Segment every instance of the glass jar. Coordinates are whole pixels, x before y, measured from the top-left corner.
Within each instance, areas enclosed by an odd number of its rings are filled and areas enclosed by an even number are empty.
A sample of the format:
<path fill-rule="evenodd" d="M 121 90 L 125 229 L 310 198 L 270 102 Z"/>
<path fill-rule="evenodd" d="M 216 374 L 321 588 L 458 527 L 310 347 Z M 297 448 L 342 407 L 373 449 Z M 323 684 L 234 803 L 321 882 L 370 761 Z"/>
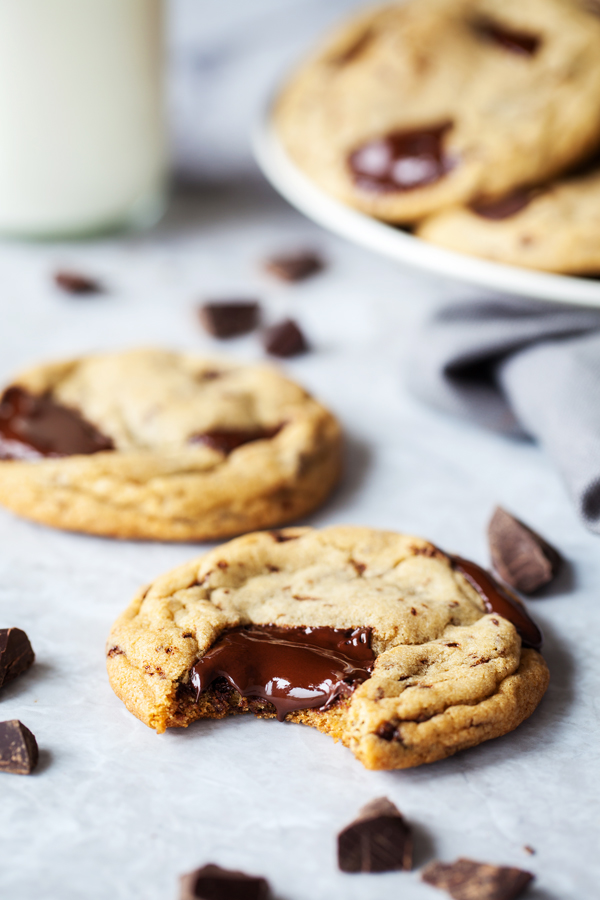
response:
<path fill-rule="evenodd" d="M 0 234 L 19 237 L 52 238 L 88 235 L 114 229 L 142 226 L 155 222 L 164 209 L 166 193 L 166 148 L 162 86 L 162 0 L 0 0 Z"/>

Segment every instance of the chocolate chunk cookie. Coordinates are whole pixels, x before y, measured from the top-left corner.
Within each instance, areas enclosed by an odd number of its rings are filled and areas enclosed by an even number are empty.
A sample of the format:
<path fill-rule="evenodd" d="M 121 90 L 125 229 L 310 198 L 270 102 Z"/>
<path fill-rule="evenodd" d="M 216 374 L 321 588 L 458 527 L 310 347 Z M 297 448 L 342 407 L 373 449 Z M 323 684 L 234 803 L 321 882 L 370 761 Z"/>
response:
<path fill-rule="evenodd" d="M 340 474 L 340 428 L 331 414 L 299 387 L 268 366 L 245 366 L 226 360 L 209 360 L 163 350 L 137 350 L 89 357 L 29 370 L 14 381 L 0 400 L 0 503 L 19 514 L 55 527 L 116 537 L 187 541 L 223 537 L 292 520 L 322 504 Z"/>
<path fill-rule="evenodd" d="M 326 190 L 351 205 L 384 220 L 408 224 L 448 206 L 467 203 L 478 196 L 496 200 L 519 186 L 549 180 L 590 151 L 600 137 L 600 18 L 592 5 L 581 0 L 436 0 L 415 0 L 409 3 L 368 10 L 338 30 L 322 49 L 296 73 L 281 95 L 275 113 L 276 129 L 292 159 Z"/>
<path fill-rule="evenodd" d="M 509 264 L 559 273 L 584 275 L 600 273 L 600 168 L 583 175 L 557 181 L 537 190 L 519 191 L 493 203 L 476 203 L 469 207 L 452 208 L 430 217 L 418 227 L 417 234 L 424 239 L 456 251 L 468 253 Z"/>
<path fill-rule="evenodd" d="M 342 741 L 368 769 L 406 768 L 437 760 L 515 729 L 535 709 L 547 687 L 549 674 L 542 656 L 527 643 L 539 644 L 539 633 L 520 602 L 503 592 L 479 566 L 449 557 L 425 540 L 393 533 L 340 525 L 319 531 L 304 527 L 249 534 L 165 575 L 140 592 L 112 629 L 106 649 L 110 684 L 132 713 L 158 732 L 198 720 L 248 712 L 310 725 Z"/>

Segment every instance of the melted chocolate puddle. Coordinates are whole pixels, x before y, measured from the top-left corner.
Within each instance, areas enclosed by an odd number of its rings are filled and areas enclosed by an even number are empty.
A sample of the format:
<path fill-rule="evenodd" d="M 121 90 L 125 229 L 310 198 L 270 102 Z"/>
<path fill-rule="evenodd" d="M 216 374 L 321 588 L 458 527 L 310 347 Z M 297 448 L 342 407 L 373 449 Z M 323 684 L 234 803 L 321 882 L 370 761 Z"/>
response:
<path fill-rule="evenodd" d="M 426 128 L 407 131 L 397 131 L 369 142 L 352 152 L 348 158 L 348 164 L 356 184 L 359 188 L 372 192 L 394 192 L 411 190 L 431 184 L 439 180 L 453 167 L 454 163 L 444 151 L 443 139 L 447 131 L 451 129 L 452 123 L 448 121 Z"/>
<path fill-rule="evenodd" d="M 491 21 L 482 21 L 475 24 L 475 29 L 478 35 L 490 42 L 494 43 L 511 52 L 518 55 L 532 57 L 537 51 L 541 42 L 539 37 L 532 34 L 514 31 Z"/>
<path fill-rule="evenodd" d="M 477 201 L 472 203 L 470 207 L 473 212 L 482 217 L 492 220 L 502 220 L 513 216 L 528 206 L 533 198 L 535 192 L 531 190 L 518 189 L 497 200 L 487 202 L 483 201 Z"/>
<path fill-rule="evenodd" d="M 191 670 L 191 683 L 195 689 L 197 698 L 212 685 L 217 678 L 224 677 L 242 697 L 267 701 L 275 707 L 278 720 L 283 721 L 286 715 L 293 711 L 311 708 L 326 709 L 338 698 L 350 696 L 357 685 L 369 678 L 376 658 L 371 648 L 371 628 L 337 629 L 326 627 L 286 628 L 273 625 L 234 628 L 228 632 L 210 649 Z"/>
<path fill-rule="evenodd" d="M 55 402 L 49 394 L 33 395 L 18 386 L 7 388 L 0 402 L 0 460 L 31 460 L 43 457 L 62 457 L 78 454 L 89 454 L 115 449 L 112 440 L 101 433 L 75 410 Z"/>
<path fill-rule="evenodd" d="M 193 435 L 188 439 L 191 444 L 202 444 L 227 455 L 240 446 L 257 440 L 273 438 L 284 426 L 280 425 L 270 429 L 259 428 L 251 430 L 235 430 L 217 429 Z"/>
<path fill-rule="evenodd" d="M 496 582 L 494 578 L 478 565 L 470 561 L 454 555 L 451 559 L 453 567 L 462 574 L 483 599 L 487 613 L 496 613 L 509 621 L 514 625 L 522 640 L 523 645 L 537 650 L 541 648 L 543 640 L 541 631 L 528 614 L 524 606 L 516 599 L 511 596 L 509 592 Z"/>

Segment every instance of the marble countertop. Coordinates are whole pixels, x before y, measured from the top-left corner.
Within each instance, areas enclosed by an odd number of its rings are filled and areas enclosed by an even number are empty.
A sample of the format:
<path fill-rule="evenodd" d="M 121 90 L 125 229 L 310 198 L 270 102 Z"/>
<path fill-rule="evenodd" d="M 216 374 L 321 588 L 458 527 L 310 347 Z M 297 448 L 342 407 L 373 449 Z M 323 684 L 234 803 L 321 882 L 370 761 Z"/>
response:
<path fill-rule="evenodd" d="M 569 563 L 559 581 L 528 606 L 546 634 L 545 655 L 553 675 L 548 693 L 537 712 L 514 733 L 437 764 L 403 772 L 366 772 L 346 749 L 310 729 L 251 718 L 203 723 L 158 737 L 129 714 L 107 686 L 103 645 L 111 623 L 141 584 L 204 550 L 201 546 L 116 542 L 52 531 L 0 512 L 0 625 L 25 628 L 37 653 L 37 666 L 1 693 L 0 719 L 19 718 L 38 736 L 41 764 L 33 777 L 0 776 L 0 895 L 15 900 L 175 900 L 178 875 L 209 861 L 267 876 L 279 900 L 365 900 L 390 895 L 417 900 L 446 896 L 420 882 L 418 873 L 342 876 L 335 865 L 335 834 L 368 800 L 386 794 L 415 826 L 417 868 L 435 856 L 449 861 L 460 855 L 530 869 L 538 878 L 527 896 L 535 900 L 584 900 L 598 895 L 599 738 L 600 543 L 580 525 L 556 471 L 535 444 L 498 437 L 424 408 L 406 394 L 401 373 L 414 326 L 436 301 L 475 292 L 389 263 L 330 236 L 292 210 L 263 182 L 248 156 L 247 126 L 278 71 L 326 23 L 355 2 L 298 0 L 253 0 L 252 10 L 238 0 L 176 0 L 172 8 L 172 108 L 178 168 L 197 184 L 179 189 L 163 222 L 149 233 L 78 244 L 0 245 L 0 378 L 33 362 L 93 350 L 153 343 L 256 360 L 264 357 L 256 335 L 219 345 L 200 330 L 194 308 L 201 298 L 237 295 L 259 296 L 271 321 L 293 314 L 309 336 L 313 352 L 285 363 L 285 370 L 322 398 L 343 421 L 347 437 L 346 479 L 331 501 L 308 520 L 310 524 L 355 523 L 422 534 L 446 549 L 488 564 L 485 526 L 495 504 L 505 505 L 559 547 Z M 260 260 L 274 251 L 308 245 L 322 250 L 330 265 L 323 274 L 299 285 L 279 285 L 261 271 Z M 95 274 L 107 284 L 107 294 L 80 300 L 57 292 L 49 277 L 57 267 L 70 266 Z"/>

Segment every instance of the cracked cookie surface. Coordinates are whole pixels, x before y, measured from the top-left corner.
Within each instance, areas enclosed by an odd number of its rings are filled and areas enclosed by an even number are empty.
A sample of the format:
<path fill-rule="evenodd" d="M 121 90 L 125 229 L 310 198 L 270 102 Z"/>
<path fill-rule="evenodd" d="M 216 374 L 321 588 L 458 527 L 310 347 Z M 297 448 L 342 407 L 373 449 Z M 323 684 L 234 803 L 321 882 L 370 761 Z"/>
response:
<path fill-rule="evenodd" d="M 326 45 L 291 78 L 275 109 L 275 127 L 290 157 L 319 185 L 343 201 L 383 220 L 409 224 L 435 211 L 479 197 L 496 198 L 521 185 L 538 183 L 553 177 L 592 150 L 600 136 L 600 16 L 594 4 L 581 0 L 503 0 L 415 0 L 406 3 L 368 10 L 338 29 Z"/>
<path fill-rule="evenodd" d="M 0 503 L 21 515 L 55 527 L 115 537 L 172 540 L 214 539 L 294 520 L 322 503 L 340 475 L 341 437 L 337 420 L 304 390 L 271 367 L 241 364 L 225 359 L 209 359 L 155 348 L 86 357 L 30 370 L 15 379 L 12 385 L 43 401 L 47 408 L 75 411 L 93 431 L 100 450 L 52 458 L 0 459 Z"/>
<path fill-rule="evenodd" d="M 160 733 L 169 727 L 186 726 L 197 719 L 251 711 L 262 717 L 276 715 L 270 704 L 241 698 L 235 691 L 216 684 L 197 698 L 189 689 L 190 670 L 226 630 L 242 625 L 331 627 L 337 629 L 370 628 L 376 660 L 372 674 L 352 694 L 327 709 L 309 709 L 287 714 L 287 720 L 311 725 L 343 742 L 368 769 L 403 768 L 437 760 L 510 731 L 534 711 L 547 687 L 549 676 L 543 657 L 533 649 L 523 649 L 514 625 L 497 614 L 486 614 L 481 596 L 452 564 L 450 557 L 420 538 L 356 527 L 337 526 L 325 529 L 291 528 L 276 532 L 261 532 L 240 537 L 161 577 L 141 591 L 114 626 L 107 643 L 107 667 L 112 688 L 133 714 Z"/>

